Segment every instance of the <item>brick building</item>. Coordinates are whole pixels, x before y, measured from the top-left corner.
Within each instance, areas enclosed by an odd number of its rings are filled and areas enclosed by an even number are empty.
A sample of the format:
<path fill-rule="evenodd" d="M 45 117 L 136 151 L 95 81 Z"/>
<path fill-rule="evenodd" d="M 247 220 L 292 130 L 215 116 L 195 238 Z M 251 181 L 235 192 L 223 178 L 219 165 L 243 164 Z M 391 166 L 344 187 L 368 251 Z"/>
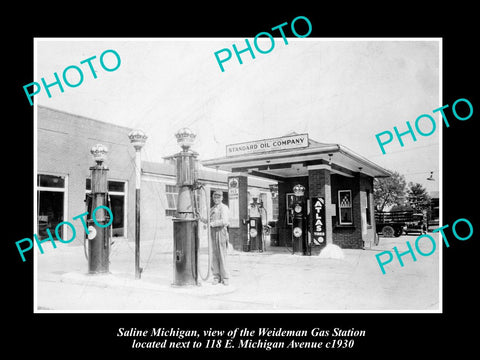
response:
<path fill-rule="evenodd" d="M 308 138 L 308 134 L 297 134 L 293 133 L 281 138 L 266 139 L 239 144 L 227 145 L 227 156 L 204 161 L 203 165 L 232 172 L 231 177 L 238 179 L 240 185 L 239 210 L 242 214 L 247 197 L 245 190 L 248 185 L 248 177 L 252 175 L 269 179 L 278 183 L 278 216 L 276 225 L 280 244 L 292 246 L 293 213 L 291 204 L 295 199 L 293 192 L 294 185 L 300 184 L 306 189 L 303 198 L 306 205 L 303 210 L 308 223 L 307 230 L 303 236 L 308 236 L 308 243 L 321 246 L 332 243 L 344 248 L 361 248 L 373 242 L 376 230 L 374 220 L 373 181 L 374 177 L 386 177 L 391 175 L 388 171 L 341 145 L 321 143 Z M 246 224 L 239 223 L 229 230 L 235 235 L 234 245 L 240 250 L 248 240 Z M 319 197 L 324 204 L 324 213 L 319 217 L 322 230 L 317 237 L 314 226 L 318 219 L 313 210 L 312 205 Z"/>
<path fill-rule="evenodd" d="M 56 225 L 63 221 L 70 221 L 75 226 L 76 237 L 72 244 L 83 244 L 84 230 L 80 221 L 72 221 L 72 218 L 85 212 L 85 201 L 86 194 L 90 189 L 90 167 L 95 164 L 89 150 L 94 144 L 101 143 L 108 147 L 109 153 L 106 164 L 109 169 L 108 176 L 108 184 L 114 217 L 113 230 L 113 236 L 134 237 L 134 218 L 135 204 L 133 200 L 135 195 L 135 179 L 134 164 L 135 152 L 128 138 L 128 134 L 131 129 L 55 110 L 41 106 L 37 106 L 37 150 L 36 154 L 37 192 L 37 207 L 38 225 L 37 234 L 43 237 L 47 235 L 45 229 L 55 229 Z M 64 233 L 63 238 L 70 239 L 72 234 Z M 63 231 L 71 231 L 68 226 L 64 226 Z"/>

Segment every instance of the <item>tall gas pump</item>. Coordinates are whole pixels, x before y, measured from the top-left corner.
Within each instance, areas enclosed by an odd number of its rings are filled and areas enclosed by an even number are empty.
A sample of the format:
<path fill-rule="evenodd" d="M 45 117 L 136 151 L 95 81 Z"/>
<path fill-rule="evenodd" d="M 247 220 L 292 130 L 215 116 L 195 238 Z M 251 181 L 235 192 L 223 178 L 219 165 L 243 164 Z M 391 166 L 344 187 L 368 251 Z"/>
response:
<path fill-rule="evenodd" d="M 109 262 L 111 225 L 107 226 L 111 221 L 109 214 L 105 209 L 98 206 L 104 206 L 110 208 L 108 193 L 108 188 L 107 177 L 108 169 L 104 164 L 108 152 L 108 148 L 100 143 L 92 147 L 90 151 L 96 163 L 95 166 L 90 167 L 91 173 L 91 193 L 87 198 L 87 209 L 88 213 L 86 222 L 88 231 L 88 249 L 87 253 L 88 265 L 88 274 L 109 273 Z"/>
<path fill-rule="evenodd" d="M 198 174 L 198 170 L 197 153 L 189 149 L 195 140 L 196 135 L 189 128 L 183 128 L 176 133 L 177 143 L 181 145 L 182 151 L 173 156 L 176 163 L 176 182 L 178 189 L 177 214 L 173 220 L 174 242 L 173 256 L 174 268 L 174 276 L 173 285 L 177 286 L 192 285 L 199 285 L 198 274 L 199 227 L 198 206 L 196 200 L 195 190 L 201 187 L 197 184 Z"/>
<path fill-rule="evenodd" d="M 248 235 L 249 251 L 258 251 L 263 252 L 265 243 L 264 245 L 263 229 L 266 224 L 266 211 L 264 208 L 262 203 L 258 201 L 259 197 L 259 191 L 256 189 L 252 189 L 250 193 L 252 198 L 252 203 L 250 203 L 248 210 Z"/>
<path fill-rule="evenodd" d="M 291 205 L 292 219 L 292 241 L 293 253 L 302 251 L 303 255 L 308 255 L 309 251 L 308 250 L 307 222 L 307 217 L 306 200 L 304 195 L 305 191 L 305 187 L 299 184 L 298 184 L 293 187 L 294 197 L 293 201 Z"/>

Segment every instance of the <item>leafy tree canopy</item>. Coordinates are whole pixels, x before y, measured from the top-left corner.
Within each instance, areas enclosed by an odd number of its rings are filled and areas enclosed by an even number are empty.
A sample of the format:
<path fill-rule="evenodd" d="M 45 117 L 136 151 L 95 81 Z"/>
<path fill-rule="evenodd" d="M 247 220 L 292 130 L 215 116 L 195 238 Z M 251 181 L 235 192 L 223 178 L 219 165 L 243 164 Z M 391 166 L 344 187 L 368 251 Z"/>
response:
<path fill-rule="evenodd" d="M 407 202 L 409 206 L 416 210 L 423 210 L 428 208 L 431 200 L 426 189 L 419 183 L 409 182 L 408 186 L 407 195 Z"/>
<path fill-rule="evenodd" d="M 391 206 L 395 205 L 399 206 L 404 205 L 406 194 L 406 182 L 405 177 L 398 172 L 394 171 L 390 177 L 374 179 L 374 198 L 376 209 L 382 212 L 386 206 Z"/>

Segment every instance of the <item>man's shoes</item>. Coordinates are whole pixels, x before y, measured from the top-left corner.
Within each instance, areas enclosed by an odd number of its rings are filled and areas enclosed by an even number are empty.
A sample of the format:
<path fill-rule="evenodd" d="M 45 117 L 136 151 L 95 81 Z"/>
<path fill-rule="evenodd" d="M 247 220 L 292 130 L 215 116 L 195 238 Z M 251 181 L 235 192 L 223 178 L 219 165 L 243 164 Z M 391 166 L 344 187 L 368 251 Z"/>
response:
<path fill-rule="evenodd" d="M 212 285 L 215 285 L 220 284 L 220 281 L 223 285 L 228 286 L 229 284 L 229 283 L 228 279 L 224 279 L 221 281 L 218 279 L 213 279 L 212 281 Z"/>

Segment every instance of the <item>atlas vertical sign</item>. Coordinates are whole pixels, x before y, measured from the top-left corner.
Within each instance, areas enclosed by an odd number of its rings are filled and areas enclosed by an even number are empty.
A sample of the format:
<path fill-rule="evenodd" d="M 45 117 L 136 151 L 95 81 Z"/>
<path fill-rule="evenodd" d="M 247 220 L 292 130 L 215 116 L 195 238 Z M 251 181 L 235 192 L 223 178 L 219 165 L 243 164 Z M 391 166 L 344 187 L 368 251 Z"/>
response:
<path fill-rule="evenodd" d="M 325 199 L 322 197 L 313 197 L 311 200 L 312 208 L 310 213 L 312 217 L 312 235 L 313 244 L 316 245 L 325 246 L 326 244 L 325 216 Z"/>

